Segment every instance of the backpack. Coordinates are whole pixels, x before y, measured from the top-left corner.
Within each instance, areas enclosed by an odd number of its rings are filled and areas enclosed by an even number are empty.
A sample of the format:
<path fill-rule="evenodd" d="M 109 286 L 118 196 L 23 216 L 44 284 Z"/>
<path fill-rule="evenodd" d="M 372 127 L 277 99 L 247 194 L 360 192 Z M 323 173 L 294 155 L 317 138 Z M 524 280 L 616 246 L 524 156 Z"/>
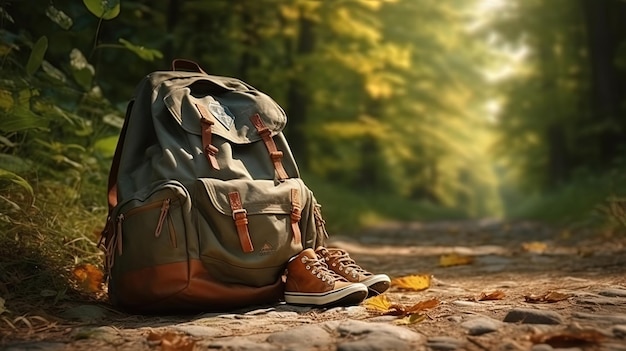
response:
<path fill-rule="evenodd" d="M 153 72 L 142 79 L 129 103 L 109 174 L 108 190 L 109 212 L 105 228 L 102 233 L 100 246 L 104 251 L 110 301 L 121 308 L 138 312 L 216 311 L 277 302 L 283 297 L 283 273 L 289 259 L 305 249 L 320 246 L 327 236 L 319 205 L 300 177 L 297 165 L 282 131 L 287 121 L 285 112 L 272 98 L 239 79 L 209 75 L 192 61 L 174 60 L 170 71 Z"/>

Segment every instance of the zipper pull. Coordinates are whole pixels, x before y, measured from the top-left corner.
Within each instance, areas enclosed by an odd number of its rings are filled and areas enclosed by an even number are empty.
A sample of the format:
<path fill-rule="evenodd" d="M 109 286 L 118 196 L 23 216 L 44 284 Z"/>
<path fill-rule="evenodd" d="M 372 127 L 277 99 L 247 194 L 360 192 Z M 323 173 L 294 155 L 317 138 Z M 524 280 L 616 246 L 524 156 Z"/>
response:
<path fill-rule="evenodd" d="M 163 227 L 163 224 L 167 216 L 171 201 L 172 200 L 168 198 L 163 201 L 163 202 L 156 229 L 155 230 L 155 236 L 157 239 L 160 235 Z"/>
<path fill-rule="evenodd" d="M 122 223 L 124 219 L 124 214 L 120 214 L 117 218 L 117 229 L 115 237 L 115 242 L 117 250 L 119 255 L 122 255 Z"/>

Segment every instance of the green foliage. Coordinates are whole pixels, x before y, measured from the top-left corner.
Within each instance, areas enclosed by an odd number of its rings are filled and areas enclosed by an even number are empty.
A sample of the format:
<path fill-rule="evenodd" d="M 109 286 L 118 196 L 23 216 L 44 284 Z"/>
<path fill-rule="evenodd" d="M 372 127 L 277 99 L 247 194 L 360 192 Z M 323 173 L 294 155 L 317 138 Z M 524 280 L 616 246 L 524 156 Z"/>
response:
<path fill-rule="evenodd" d="M 29 76 L 35 73 L 35 72 L 39 67 L 43 61 L 45 53 L 47 49 L 48 45 L 48 38 L 45 36 L 41 36 L 34 45 L 30 56 L 27 62 L 26 67 L 26 71 Z"/>
<path fill-rule="evenodd" d="M 83 2 L 89 11 L 98 18 L 106 20 L 110 20 L 118 16 L 120 12 L 120 0 L 83 0 Z"/>

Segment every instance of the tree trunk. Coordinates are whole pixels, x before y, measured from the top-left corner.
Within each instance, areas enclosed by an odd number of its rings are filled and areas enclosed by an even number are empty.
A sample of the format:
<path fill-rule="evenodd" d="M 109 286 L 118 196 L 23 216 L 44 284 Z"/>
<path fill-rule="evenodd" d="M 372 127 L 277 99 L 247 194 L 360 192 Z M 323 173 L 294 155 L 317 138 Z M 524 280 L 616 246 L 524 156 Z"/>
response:
<path fill-rule="evenodd" d="M 308 164 L 307 139 L 307 134 L 305 130 L 307 122 L 307 112 L 309 104 L 309 92 L 300 70 L 296 75 L 292 75 L 288 82 L 287 101 L 286 111 L 290 119 L 287 127 L 286 134 L 295 157 L 302 166 Z M 303 16 L 302 11 L 299 20 L 299 33 L 295 56 L 303 56 L 312 53 L 315 46 L 314 23 L 309 19 Z M 294 71 L 293 60 L 289 60 L 290 69 Z"/>
<path fill-rule="evenodd" d="M 624 17 L 621 12 L 611 13 L 613 9 L 608 0 L 583 0 L 583 7 L 586 17 L 588 36 L 588 43 L 592 76 L 592 94 L 591 98 L 593 110 L 592 114 L 599 123 L 610 126 L 618 123 L 620 111 L 620 98 L 622 94 L 622 86 L 614 65 L 614 60 L 617 47 L 621 38 L 617 38 L 615 32 L 612 28 L 615 24 L 613 20 L 620 20 Z M 599 136 L 600 150 L 600 162 L 605 163 L 610 162 L 616 155 L 618 146 L 623 135 L 610 127 Z M 624 8 L 623 4 L 615 4 L 619 7 Z"/>

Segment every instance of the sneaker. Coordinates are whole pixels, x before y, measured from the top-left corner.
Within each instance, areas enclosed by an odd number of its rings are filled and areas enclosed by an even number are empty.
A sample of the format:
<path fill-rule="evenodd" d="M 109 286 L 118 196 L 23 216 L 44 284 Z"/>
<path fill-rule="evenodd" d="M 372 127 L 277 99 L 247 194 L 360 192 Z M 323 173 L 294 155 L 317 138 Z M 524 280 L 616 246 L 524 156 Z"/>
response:
<path fill-rule="evenodd" d="M 387 290 L 390 285 L 390 278 L 384 274 L 373 274 L 360 267 L 349 255 L 345 250 L 333 248 L 318 247 L 315 251 L 319 258 L 325 261 L 330 270 L 341 276 L 350 282 L 365 284 L 369 290 L 368 297 L 380 294 Z"/>
<path fill-rule="evenodd" d="M 319 259 L 314 250 L 309 248 L 302 251 L 301 253 L 288 263 L 285 286 L 285 301 L 290 304 L 303 305 L 328 306 L 333 305 L 356 305 L 363 301 L 368 295 L 368 288 L 362 284 L 349 282 L 328 269 L 324 261 Z"/>

